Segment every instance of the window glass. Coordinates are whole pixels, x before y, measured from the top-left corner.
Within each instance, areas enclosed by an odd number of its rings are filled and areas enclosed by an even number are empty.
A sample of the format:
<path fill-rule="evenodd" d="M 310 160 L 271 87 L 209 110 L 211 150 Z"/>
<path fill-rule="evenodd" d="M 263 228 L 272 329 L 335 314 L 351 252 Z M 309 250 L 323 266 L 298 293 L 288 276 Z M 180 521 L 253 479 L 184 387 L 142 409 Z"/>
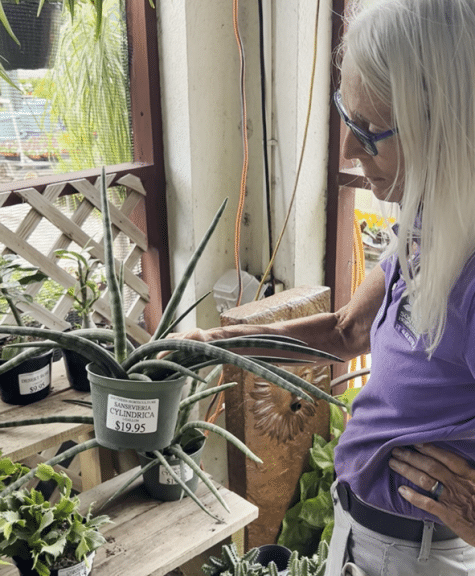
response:
<path fill-rule="evenodd" d="M 1 61 L 10 78 L 21 90 L 14 89 L 4 80 L 0 80 L 0 182 L 25 179 L 132 161 L 127 44 L 124 0 L 104 0 L 101 28 L 97 31 L 94 2 L 76 2 L 74 20 L 68 10 L 62 10 L 62 2 L 46 1 L 39 18 L 37 14 L 39 0 L 22 0 L 19 4 L 3 4 L 12 28 L 21 43 L 20 49 L 1 26 L 0 35 L 0 51 Z"/>

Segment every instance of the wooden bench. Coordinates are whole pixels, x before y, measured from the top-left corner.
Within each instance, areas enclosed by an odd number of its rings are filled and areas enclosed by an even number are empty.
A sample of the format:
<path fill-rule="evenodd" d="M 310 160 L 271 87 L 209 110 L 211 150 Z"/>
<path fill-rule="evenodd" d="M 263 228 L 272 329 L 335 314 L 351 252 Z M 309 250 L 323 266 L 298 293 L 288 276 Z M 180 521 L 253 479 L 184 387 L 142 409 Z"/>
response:
<path fill-rule="evenodd" d="M 81 442 L 93 438 L 93 426 L 85 424 L 53 423 L 13 428 L 0 429 L 0 449 L 4 455 L 16 461 L 23 461 L 28 465 L 32 466 L 55 455 L 63 443 L 69 441 Z M 44 417 L 53 415 L 93 416 L 90 408 L 64 402 L 64 400 L 90 400 L 90 394 L 76 391 L 70 388 L 66 375 L 63 360 L 53 363 L 52 376 L 52 392 L 41 401 L 25 406 L 18 406 L 6 404 L 0 401 L 0 421 L 19 420 Z M 80 467 L 68 469 L 74 483 L 74 487 L 80 491 L 88 490 L 114 475 L 110 452 L 105 449 L 99 448 L 81 453 L 77 458 Z"/>
<path fill-rule="evenodd" d="M 211 554 L 219 555 L 221 544 L 257 517 L 258 508 L 222 486 L 217 485 L 218 490 L 230 509 L 228 513 L 201 482 L 198 487 L 197 493 L 205 507 L 220 519 L 215 520 L 204 512 L 188 497 L 176 502 L 159 502 L 150 498 L 139 477 L 128 490 L 103 511 L 110 516 L 114 523 L 106 525 L 101 529 L 108 542 L 96 552 L 93 572 L 94 576 L 161 576 L 180 566 L 186 574 L 197 576 L 201 574 L 200 567 Z M 137 470 L 133 469 L 79 495 L 84 513 L 93 501 L 96 508 L 106 501 L 124 481 Z M 0 567 L 0 576 L 18 576 L 16 567 Z"/>
<path fill-rule="evenodd" d="M 94 576 L 162 576 L 180 566 L 187 576 L 198 576 L 201 572 L 200 568 L 210 554 L 219 555 L 222 543 L 229 542 L 230 537 L 258 517 L 258 508 L 236 494 L 217 484 L 218 490 L 232 512 L 227 512 L 201 482 L 196 493 L 203 503 L 220 520 L 215 520 L 204 512 L 188 496 L 181 501 L 164 503 L 154 500 L 148 495 L 139 477 L 126 492 L 105 510 L 114 523 L 103 527 L 102 531 L 107 539 L 107 544 L 97 551 L 93 572 Z M 59 445 L 68 440 L 80 441 L 93 436 L 92 425 L 56 423 L 15 428 L 0 429 L 0 447 L 4 455 L 33 464 L 47 456 L 48 450 L 57 451 Z M 135 468 L 102 482 L 105 473 L 112 474 L 109 461 L 100 460 L 111 451 L 104 449 L 94 449 L 80 454 L 80 475 L 78 469 L 77 476 L 68 468 L 67 472 L 79 486 L 94 486 L 79 495 L 85 512 L 93 501 L 96 509 L 109 498 L 126 479 L 134 474 Z M 89 399 L 89 394 L 77 392 L 69 388 L 62 363 L 57 361 L 54 365 L 53 392 L 43 400 L 28 406 L 12 406 L 0 402 L 0 420 L 5 421 L 44 416 L 51 414 L 91 415 L 91 410 L 86 407 L 64 403 L 62 399 Z M 18 572 L 15 566 L 0 567 L 0 576 L 17 576 Z"/>

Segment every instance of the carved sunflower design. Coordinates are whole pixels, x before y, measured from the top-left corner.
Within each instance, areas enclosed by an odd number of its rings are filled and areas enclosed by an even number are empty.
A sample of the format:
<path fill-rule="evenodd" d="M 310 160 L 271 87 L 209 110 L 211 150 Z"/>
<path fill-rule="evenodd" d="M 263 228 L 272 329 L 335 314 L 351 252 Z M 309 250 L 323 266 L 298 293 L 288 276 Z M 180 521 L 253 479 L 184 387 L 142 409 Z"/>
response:
<path fill-rule="evenodd" d="M 252 400 L 250 408 L 255 418 L 255 428 L 278 443 L 285 443 L 292 440 L 304 431 L 309 419 L 316 414 L 316 405 L 300 398 L 274 385 L 262 380 L 255 379 L 254 388 L 250 393 Z M 316 386 L 329 377 L 326 368 L 305 367 L 294 368 L 294 373 Z"/>

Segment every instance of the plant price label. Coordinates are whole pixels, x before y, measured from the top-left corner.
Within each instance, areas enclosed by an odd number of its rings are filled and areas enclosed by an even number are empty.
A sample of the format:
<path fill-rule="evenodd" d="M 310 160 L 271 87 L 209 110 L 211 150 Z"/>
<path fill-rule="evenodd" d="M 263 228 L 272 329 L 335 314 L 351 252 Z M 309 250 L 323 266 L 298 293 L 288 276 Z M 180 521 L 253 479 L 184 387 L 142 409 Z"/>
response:
<path fill-rule="evenodd" d="M 94 552 L 88 556 L 88 564 L 84 561 L 71 567 L 64 568 L 58 570 L 58 576 L 87 576 L 91 573 L 92 567 L 92 563 L 95 553 Z"/>
<path fill-rule="evenodd" d="M 19 389 L 20 395 L 26 395 L 36 393 L 50 385 L 51 379 L 50 364 L 36 371 L 19 375 L 18 378 Z"/>
<path fill-rule="evenodd" d="M 109 394 L 107 404 L 107 410 L 106 427 L 116 431 L 137 434 L 153 433 L 157 431 L 159 399 L 131 399 Z"/>
<path fill-rule="evenodd" d="M 172 465 L 171 468 L 179 478 L 185 482 L 188 482 L 193 476 L 193 470 L 186 464 L 184 462 L 182 467 L 180 464 Z M 159 480 L 160 484 L 170 485 L 174 485 L 178 484 L 174 479 L 166 468 L 160 465 Z M 182 473 L 182 469 L 183 471 L 183 476 Z"/>

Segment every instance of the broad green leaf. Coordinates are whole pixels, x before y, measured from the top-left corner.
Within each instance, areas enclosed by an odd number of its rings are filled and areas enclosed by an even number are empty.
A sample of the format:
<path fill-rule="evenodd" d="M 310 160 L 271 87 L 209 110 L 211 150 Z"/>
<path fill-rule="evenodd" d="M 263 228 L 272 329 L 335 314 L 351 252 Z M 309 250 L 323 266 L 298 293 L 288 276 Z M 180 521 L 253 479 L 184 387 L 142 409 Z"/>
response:
<path fill-rule="evenodd" d="M 317 495 L 319 485 L 322 474 L 321 470 L 315 470 L 310 472 L 306 472 L 302 474 L 299 481 L 300 491 L 300 500 L 304 501 Z"/>
<path fill-rule="evenodd" d="M 333 452 L 327 448 L 328 444 L 323 447 L 318 445 L 314 445 L 310 450 L 310 458 L 311 464 L 314 469 L 326 470 L 333 467 L 334 464 L 333 459 Z"/>
<path fill-rule="evenodd" d="M 333 516 L 333 504 L 331 494 L 327 491 L 320 491 L 318 495 L 314 498 L 309 499 L 302 503 L 301 512 L 300 510 L 299 518 L 314 528 L 324 528 L 328 522 L 332 520 Z"/>
<path fill-rule="evenodd" d="M 64 535 L 52 544 L 48 545 L 43 545 L 41 548 L 41 553 L 47 554 L 51 554 L 55 558 L 62 554 L 66 545 L 67 541 L 66 535 Z"/>
<path fill-rule="evenodd" d="M 340 408 L 330 403 L 330 433 L 333 438 L 339 438 L 344 430 L 345 426 L 345 416 Z"/>
<path fill-rule="evenodd" d="M 278 544 L 285 546 L 292 550 L 298 551 L 300 555 L 307 553 L 308 544 L 316 540 L 320 531 L 312 527 L 300 519 L 300 514 L 302 507 L 302 503 L 299 503 L 287 511 L 282 523 L 282 529 L 278 539 Z"/>

